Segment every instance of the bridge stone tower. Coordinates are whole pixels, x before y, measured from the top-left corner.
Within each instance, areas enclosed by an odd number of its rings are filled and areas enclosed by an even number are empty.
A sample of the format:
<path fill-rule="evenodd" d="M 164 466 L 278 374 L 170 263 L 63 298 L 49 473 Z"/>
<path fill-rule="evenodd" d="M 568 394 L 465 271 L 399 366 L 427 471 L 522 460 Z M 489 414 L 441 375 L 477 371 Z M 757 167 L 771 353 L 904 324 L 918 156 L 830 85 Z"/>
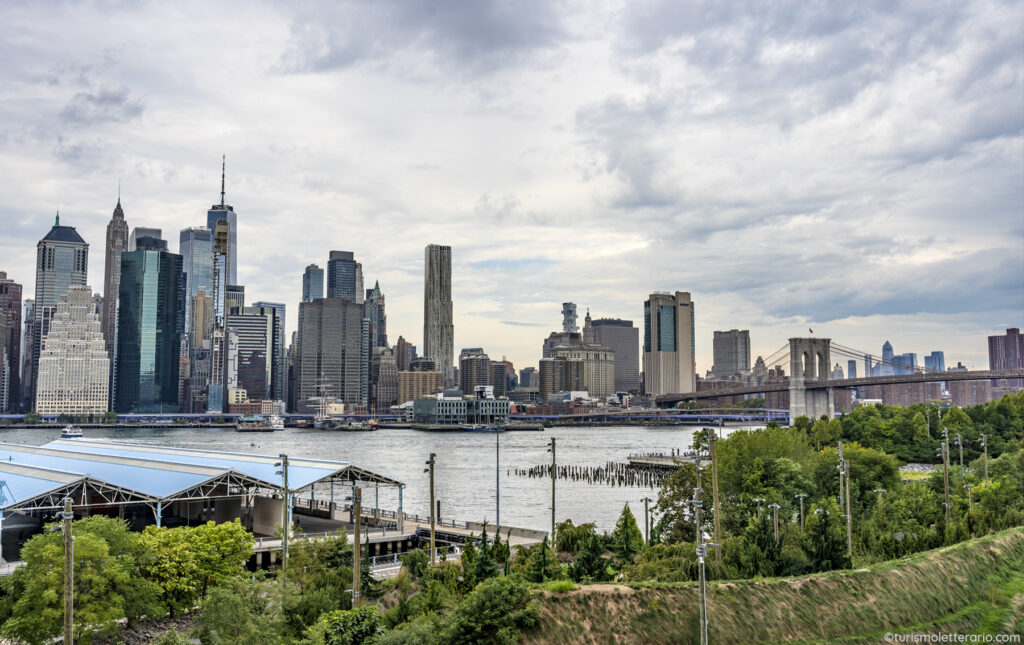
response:
<path fill-rule="evenodd" d="M 834 416 L 834 405 L 831 388 L 807 389 L 806 383 L 829 380 L 830 376 L 831 357 L 830 352 L 830 338 L 790 338 L 790 384 L 789 388 L 790 402 L 790 422 L 803 414 L 812 419 L 816 419 L 823 415 Z"/>

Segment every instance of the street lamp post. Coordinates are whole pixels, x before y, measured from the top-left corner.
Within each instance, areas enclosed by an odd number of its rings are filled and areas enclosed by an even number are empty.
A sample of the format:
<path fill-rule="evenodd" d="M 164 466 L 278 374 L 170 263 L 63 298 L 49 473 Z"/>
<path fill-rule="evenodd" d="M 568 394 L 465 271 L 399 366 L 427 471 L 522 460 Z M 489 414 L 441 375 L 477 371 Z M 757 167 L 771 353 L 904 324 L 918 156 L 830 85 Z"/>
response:
<path fill-rule="evenodd" d="M 72 500 L 70 496 L 63 498 L 62 527 L 65 556 L 64 571 L 64 643 L 69 644 L 73 643 L 73 553 L 74 549 L 72 523 L 73 519 Z"/>
<path fill-rule="evenodd" d="M 780 508 L 779 504 L 774 503 L 768 506 L 773 509 L 773 516 L 774 538 L 776 542 L 778 542 L 779 536 L 779 527 L 778 512 Z"/>
<path fill-rule="evenodd" d="M 956 442 L 958 446 L 959 452 L 959 457 L 960 471 L 962 483 L 965 483 L 965 475 L 963 459 L 963 439 L 961 433 L 956 433 Z"/>
<path fill-rule="evenodd" d="M 495 427 L 496 446 L 495 459 L 496 502 L 496 535 L 501 526 L 500 519 L 500 435 L 501 431 L 500 427 Z"/>
<path fill-rule="evenodd" d="M 425 463 L 428 467 L 423 471 L 429 473 L 430 515 L 430 543 L 431 565 L 436 564 L 436 552 L 435 529 L 435 490 L 434 486 L 435 474 L 435 463 L 436 453 L 430 453 L 429 458 Z"/>
<path fill-rule="evenodd" d="M 757 518 L 760 519 L 761 515 L 761 507 L 762 503 L 766 501 L 764 498 L 755 498 L 751 501 L 754 501 L 757 505 Z"/>
<path fill-rule="evenodd" d="M 804 500 L 808 495 L 805 493 L 801 493 L 794 496 L 799 498 L 800 506 L 800 526 L 802 532 L 805 526 L 804 513 Z"/>
<path fill-rule="evenodd" d="M 967 489 L 969 498 L 969 511 L 973 509 L 973 505 L 972 492 L 973 484 L 966 484 L 963 487 Z"/>
<path fill-rule="evenodd" d="M 551 538 L 552 548 L 554 545 L 555 536 L 556 498 L 556 438 L 552 437 L 547 451 L 551 453 L 552 457 L 551 470 Z"/>
<path fill-rule="evenodd" d="M 989 484 L 988 461 L 987 452 L 987 438 L 985 434 L 981 434 L 981 446 L 983 447 L 984 455 L 984 467 L 986 486 Z"/>

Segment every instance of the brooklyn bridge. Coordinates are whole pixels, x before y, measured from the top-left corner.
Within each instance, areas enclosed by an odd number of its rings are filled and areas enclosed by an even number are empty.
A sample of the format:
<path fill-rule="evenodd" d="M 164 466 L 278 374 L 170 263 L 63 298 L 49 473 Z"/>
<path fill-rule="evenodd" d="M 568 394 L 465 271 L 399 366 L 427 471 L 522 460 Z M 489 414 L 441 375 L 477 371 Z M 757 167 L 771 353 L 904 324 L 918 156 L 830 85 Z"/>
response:
<path fill-rule="evenodd" d="M 952 371 L 924 371 L 917 366 L 889 365 L 892 370 L 915 370 L 911 373 L 895 373 L 857 378 L 833 379 L 831 368 L 834 348 L 838 357 L 873 360 L 871 355 L 836 344 L 827 338 L 790 338 L 788 344 L 771 356 L 773 365 L 782 365 L 788 358 L 789 368 L 788 377 L 768 379 L 760 383 L 734 383 L 723 381 L 715 382 L 713 387 L 695 392 L 666 394 L 655 397 L 658 407 L 667 408 L 676 407 L 679 403 L 715 400 L 720 402 L 761 394 L 770 400 L 772 393 L 788 393 L 788 406 L 791 419 L 803 415 L 815 418 L 822 415 L 833 416 L 836 411 L 836 392 L 848 392 L 853 389 L 888 385 L 975 381 L 996 381 L 1009 380 L 1011 385 L 1020 386 L 1024 381 L 1024 369 Z M 785 407 L 781 405 L 769 405 L 766 400 L 766 408 Z M 787 398 L 783 395 L 774 397 L 776 401 Z M 849 396 L 843 395 L 839 400 L 849 400 Z M 875 364 L 886 364 L 876 359 Z"/>

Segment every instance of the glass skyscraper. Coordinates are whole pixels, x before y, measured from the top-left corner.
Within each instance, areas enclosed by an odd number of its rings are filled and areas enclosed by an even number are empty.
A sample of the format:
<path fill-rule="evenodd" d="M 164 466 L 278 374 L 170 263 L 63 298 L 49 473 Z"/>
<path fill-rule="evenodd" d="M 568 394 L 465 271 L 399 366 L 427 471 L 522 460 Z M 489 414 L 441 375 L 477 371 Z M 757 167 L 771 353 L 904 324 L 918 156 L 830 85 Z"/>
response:
<path fill-rule="evenodd" d="M 213 241 L 211 229 L 204 227 L 191 227 L 180 231 L 179 252 L 182 258 L 182 266 L 185 296 L 184 301 L 184 318 L 186 327 L 185 331 L 190 335 L 194 333 L 191 327 L 191 318 L 192 302 L 202 288 L 207 296 L 213 292 Z"/>
<path fill-rule="evenodd" d="M 360 264 L 354 260 L 354 253 L 346 251 L 331 251 L 328 262 L 327 271 L 327 289 L 326 298 L 345 298 L 351 301 L 359 303 L 363 303 L 363 288 L 362 269 Z"/>
<path fill-rule="evenodd" d="M 220 204 L 212 205 L 207 216 L 207 228 L 211 231 L 215 231 L 216 222 L 220 220 L 228 222 L 228 238 L 225 267 L 225 284 L 239 284 L 237 278 L 237 218 L 232 206 L 225 204 L 225 173 L 222 159 L 222 183 Z"/>
<path fill-rule="evenodd" d="M 119 294 L 116 411 L 121 412 L 168 412 L 177 410 L 180 344 L 182 315 L 180 294 L 184 291 L 182 255 L 169 253 L 148 238 L 138 240 L 137 250 L 122 254 Z"/>
<path fill-rule="evenodd" d="M 314 263 L 307 266 L 303 275 L 302 292 L 302 302 L 307 302 L 324 297 L 324 270 Z"/>

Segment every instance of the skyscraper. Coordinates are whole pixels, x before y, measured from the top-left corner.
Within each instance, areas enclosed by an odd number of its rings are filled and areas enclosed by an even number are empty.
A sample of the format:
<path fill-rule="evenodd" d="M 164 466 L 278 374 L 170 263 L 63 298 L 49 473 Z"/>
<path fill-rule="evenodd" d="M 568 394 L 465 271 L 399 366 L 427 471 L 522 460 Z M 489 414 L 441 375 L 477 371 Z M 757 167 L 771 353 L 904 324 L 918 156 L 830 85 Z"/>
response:
<path fill-rule="evenodd" d="M 113 351 L 116 340 L 115 336 L 120 272 L 120 255 L 128 249 L 128 226 L 125 220 L 119 197 L 106 231 L 106 245 L 105 250 L 103 304 L 101 317 L 103 334 L 108 353 L 113 360 Z"/>
<path fill-rule="evenodd" d="M 454 333 L 451 292 L 451 246 L 431 244 L 425 247 L 424 333 L 424 356 L 434 360 L 438 370 L 442 372 L 446 386 L 453 384 L 453 359 Z"/>
<path fill-rule="evenodd" d="M 16 411 L 21 408 L 21 395 L 20 378 L 21 364 L 22 286 L 7 278 L 6 272 L 0 271 L 0 413 L 8 413 Z"/>
<path fill-rule="evenodd" d="M 750 371 L 750 345 L 749 330 L 738 330 L 734 329 L 729 331 L 714 331 L 713 350 L 714 363 L 712 370 L 712 377 L 718 379 L 732 379 L 736 374 L 744 375 Z"/>
<path fill-rule="evenodd" d="M 690 292 L 677 292 L 673 294 L 662 292 L 653 293 L 644 304 L 645 328 L 644 351 L 645 392 L 650 395 L 695 392 L 695 369 L 694 306 Z"/>
<path fill-rule="evenodd" d="M 924 357 L 924 365 L 926 373 L 935 371 L 942 372 L 946 371 L 945 367 L 944 352 L 942 351 L 934 351 Z"/>
<path fill-rule="evenodd" d="M 395 346 L 395 352 L 396 364 L 398 371 L 408 371 L 410 363 L 415 357 L 415 346 L 409 343 L 400 335 Z"/>
<path fill-rule="evenodd" d="M 286 304 L 263 301 L 253 302 L 253 307 L 263 309 L 269 308 L 273 309 L 275 318 L 272 357 L 272 376 L 270 386 L 270 396 L 273 400 L 284 401 L 287 395 L 287 362 L 286 357 L 287 351 L 285 334 L 286 324 Z"/>
<path fill-rule="evenodd" d="M 48 333 L 50 320 L 55 312 L 55 307 L 60 297 L 66 295 L 69 287 L 79 285 L 84 286 L 87 281 L 88 259 L 88 245 L 79 235 L 74 227 L 60 226 L 58 213 L 54 225 L 44 238 L 37 244 L 36 289 L 32 321 L 31 381 L 26 380 L 23 385 L 29 405 L 34 405 L 42 338 Z"/>
<path fill-rule="evenodd" d="M 140 227 L 136 227 L 132 229 L 128 242 L 128 247 L 124 250 L 132 251 L 137 250 L 138 240 L 143 237 L 147 237 L 159 240 L 162 239 L 162 230 L 158 228 Z"/>
<path fill-rule="evenodd" d="M 38 384 L 35 411 L 41 414 L 69 414 L 73 415 L 105 413 L 109 408 L 110 359 L 106 347 L 99 316 L 93 311 L 91 287 L 85 286 L 72 286 L 58 301 L 47 333 L 43 339 L 38 370 Z"/>
<path fill-rule="evenodd" d="M 639 331 L 630 320 L 601 318 L 592 321 L 596 342 L 613 350 L 615 355 L 614 370 L 614 388 L 616 392 L 625 392 L 636 391 L 640 390 L 639 363 Z"/>
<path fill-rule="evenodd" d="M 853 359 L 849 359 L 847 366 L 847 378 L 852 379 L 857 378 L 857 361 Z"/>
<path fill-rule="evenodd" d="M 224 251 L 225 259 L 225 284 L 238 285 L 237 266 L 237 255 L 238 251 L 237 234 L 237 218 L 232 206 L 225 204 L 225 176 L 226 158 L 222 158 L 222 174 L 221 199 L 219 204 L 212 205 L 207 214 L 207 227 L 212 231 L 216 232 L 216 222 L 223 221 L 227 223 L 227 240 Z"/>
<path fill-rule="evenodd" d="M 887 340 L 882 347 L 882 362 L 879 366 L 880 370 L 880 375 L 891 375 L 896 373 L 895 357 L 892 344 Z"/>
<path fill-rule="evenodd" d="M 1024 336 L 1020 332 L 1019 328 L 1010 328 L 1002 335 L 988 336 L 989 370 L 1018 369 L 1024 368 Z M 1007 386 L 1013 388 L 1024 387 L 1024 379 L 1007 379 Z"/>
<path fill-rule="evenodd" d="M 366 315 L 370 324 L 370 347 L 388 347 L 386 326 L 385 297 L 380 289 L 378 280 L 373 289 L 366 290 L 365 306 L 366 310 Z"/>
<path fill-rule="evenodd" d="M 324 298 L 300 304 L 299 324 L 295 362 L 296 378 L 296 411 L 313 412 L 316 408 L 316 400 L 322 396 L 356 405 L 364 404 L 362 375 L 364 367 L 363 346 L 363 306 L 344 298 Z"/>
<path fill-rule="evenodd" d="M 248 401 L 258 401 L 274 398 L 272 392 L 274 373 L 274 340 L 276 324 L 276 311 L 271 307 L 242 307 L 233 309 L 226 318 L 226 328 L 237 334 L 237 388 L 246 390 Z"/>
<path fill-rule="evenodd" d="M 181 328 L 180 295 L 183 291 L 182 256 L 166 251 L 166 243 L 160 244 L 150 238 L 139 239 L 136 251 L 122 253 L 118 313 L 117 381 L 116 408 L 118 412 L 170 412 L 177 410 Z"/>
<path fill-rule="evenodd" d="M 326 296 L 330 298 L 344 298 L 361 303 L 363 299 L 363 281 L 361 264 L 355 261 L 353 252 L 331 250 L 327 267 L 327 285 Z"/>
<path fill-rule="evenodd" d="M 184 307 L 185 333 L 191 340 L 195 334 L 198 338 L 208 337 L 209 331 L 202 328 L 193 330 L 192 311 L 193 301 L 202 289 L 207 296 L 213 292 L 213 242 L 212 231 L 205 227 L 190 227 L 180 231 L 179 246 L 179 253 L 182 257 L 185 288 L 185 299 Z"/>
<path fill-rule="evenodd" d="M 303 275 L 302 292 L 302 302 L 307 302 L 324 297 L 324 271 L 315 264 L 311 264 L 306 267 Z"/>
<path fill-rule="evenodd" d="M 577 313 L 577 307 L 575 303 L 569 302 L 565 302 L 562 306 L 563 321 L 562 326 L 564 333 L 578 333 L 579 329 L 577 322 L 578 318 Z"/>

